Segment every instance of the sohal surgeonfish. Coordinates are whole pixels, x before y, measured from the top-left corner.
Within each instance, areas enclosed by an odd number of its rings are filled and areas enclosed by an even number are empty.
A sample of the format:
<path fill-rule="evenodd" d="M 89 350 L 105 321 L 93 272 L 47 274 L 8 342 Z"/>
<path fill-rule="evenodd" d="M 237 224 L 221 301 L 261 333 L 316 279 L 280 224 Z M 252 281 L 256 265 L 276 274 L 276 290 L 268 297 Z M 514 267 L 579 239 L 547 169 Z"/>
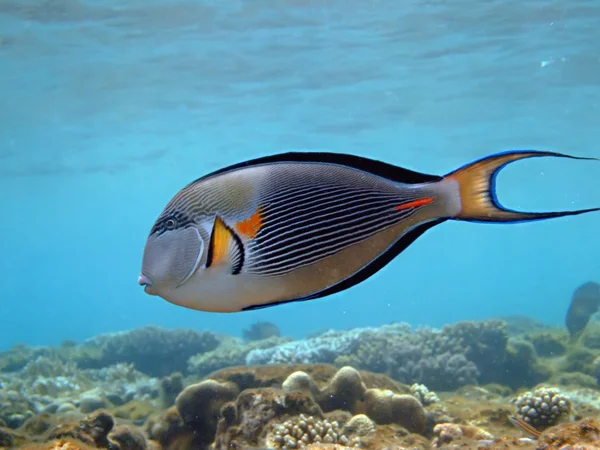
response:
<path fill-rule="evenodd" d="M 138 281 L 149 295 L 157 295 L 174 304 L 197 310 L 217 312 L 234 312 L 259 308 L 295 301 L 316 299 L 345 290 L 367 279 L 385 266 L 427 230 L 448 220 L 488 222 L 515 222 L 539 220 L 596 211 L 600 208 L 542 213 L 513 211 L 500 205 L 495 194 L 495 176 L 508 163 L 527 158 L 549 156 L 576 159 L 585 159 L 552 152 L 527 150 L 506 152 L 489 156 L 466 165 L 444 176 L 428 175 L 359 156 L 331 153 L 286 153 L 252 160 L 221 169 L 189 183 L 171 199 L 152 227 L 144 249 L 142 270 Z"/>

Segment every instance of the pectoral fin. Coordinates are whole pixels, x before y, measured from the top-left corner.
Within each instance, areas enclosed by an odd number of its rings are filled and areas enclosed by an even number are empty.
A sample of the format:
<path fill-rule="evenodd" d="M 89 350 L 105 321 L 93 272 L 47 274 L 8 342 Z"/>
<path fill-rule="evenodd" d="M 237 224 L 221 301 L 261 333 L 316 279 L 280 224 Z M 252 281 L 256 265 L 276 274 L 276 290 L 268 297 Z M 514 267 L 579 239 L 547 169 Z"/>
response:
<path fill-rule="evenodd" d="M 209 245 L 206 267 L 210 267 L 223 266 L 228 267 L 231 274 L 239 274 L 244 264 L 244 249 L 242 241 L 236 233 L 231 228 L 230 229 L 220 216 L 216 216 L 214 222 Z"/>

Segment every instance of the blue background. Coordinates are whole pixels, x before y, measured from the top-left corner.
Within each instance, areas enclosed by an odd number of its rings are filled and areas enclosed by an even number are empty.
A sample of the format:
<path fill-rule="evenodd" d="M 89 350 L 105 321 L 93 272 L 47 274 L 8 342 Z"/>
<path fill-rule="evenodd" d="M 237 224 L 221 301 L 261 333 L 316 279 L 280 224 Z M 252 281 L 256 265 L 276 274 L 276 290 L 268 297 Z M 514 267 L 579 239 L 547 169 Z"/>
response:
<path fill-rule="evenodd" d="M 562 323 L 573 290 L 584 281 L 600 281 L 600 213 L 520 225 L 444 224 L 427 233 L 376 276 L 353 289 L 326 299 L 240 314 L 212 314 L 183 309 L 143 293 L 137 282 L 144 242 L 151 225 L 168 200 L 188 182 L 212 170 L 241 160 L 291 149 L 355 153 L 424 172 L 442 174 L 486 154 L 516 148 L 548 149 L 584 156 L 600 156 L 600 57 L 598 53 L 600 5 L 583 1 L 428 2 L 362 1 L 357 0 L 220 2 L 200 1 L 59 1 L 46 3 L 6 0 L 0 8 L 0 240 L 1 256 L 0 348 L 16 343 L 47 344 L 151 324 L 213 330 L 237 335 L 255 320 L 274 321 L 286 335 L 300 336 L 321 329 L 374 325 L 396 321 L 437 326 L 454 321 L 522 313 L 550 323 Z M 534 211 L 600 207 L 600 162 L 536 159 L 512 164 L 498 177 L 499 199 L 509 207 Z"/>

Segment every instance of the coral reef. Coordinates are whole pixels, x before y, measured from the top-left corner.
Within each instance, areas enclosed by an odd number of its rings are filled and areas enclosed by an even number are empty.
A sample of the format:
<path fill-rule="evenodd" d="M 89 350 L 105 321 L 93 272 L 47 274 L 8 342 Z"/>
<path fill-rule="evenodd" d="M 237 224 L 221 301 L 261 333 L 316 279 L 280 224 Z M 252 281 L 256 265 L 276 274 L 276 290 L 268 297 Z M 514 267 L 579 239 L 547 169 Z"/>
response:
<path fill-rule="evenodd" d="M 571 336 L 576 337 L 585 329 L 593 314 L 597 312 L 600 306 L 600 284 L 593 282 L 588 282 L 578 287 L 574 292 L 566 317 L 566 326 Z"/>
<path fill-rule="evenodd" d="M 122 363 L 100 369 L 79 370 L 74 363 L 64 363 L 60 360 L 52 359 L 46 356 L 39 356 L 16 372 L 0 374 L 0 420 L 9 427 L 18 428 L 29 418 L 39 413 L 66 414 L 72 411 L 78 411 L 85 414 L 104 408 L 121 406 L 131 402 L 153 402 L 160 394 L 159 381 L 134 369 L 133 365 Z"/>
<path fill-rule="evenodd" d="M 540 331 L 528 332 L 523 335 L 523 339 L 532 343 L 534 347 L 536 354 L 541 357 L 554 357 L 563 355 L 567 350 L 569 343 L 569 335 L 565 330 L 557 328 L 557 329 L 546 330 Z"/>
<path fill-rule="evenodd" d="M 351 442 L 345 434 L 344 430 L 340 430 L 338 422 L 318 419 L 312 416 L 307 416 L 301 414 L 293 420 L 288 420 L 281 424 L 275 426 L 266 440 L 266 446 L 284 450 L 296 448 L 304 448 L 308 445 L 315 443 L 321 443 L 340 444 L 355 447 L 360 447 L 360 438 L 356 437 Z"/>
<path fill-rule="evenodd" d="M 499 376 L 505 372 L 505 365 L 511 365 L 510 355 L 505 355 L 509 336 L 502 321 L 490 320 L 483 322 L 463 322 L 437 330 L 431 329 L 420 329 L 413 331 L 407 324 L 395 324 L 374 329 L 370 328 L 356 329 L 342 332 L 330 331 L 309 339 L 291 342 L 263 349 L 256 349 L 249 352 L 245 360 L 248 365 L 263 364 L 330 363 L 339 366 L 347 365 L 388 374 L 393 378 L 405 383 L 422 383 L 436 390 L 451 390 L 465 385 L 500 381 Z"/>
<path fill-rule="evenodd" d="M 188 363 L 188 373 L 200 376 L 204 376 L 223 368 L 245 364 L 247 356 L 251 351 L 256 350 L 272 348 L 278 345 L 292 341 L 290 339 L 282 338 L 275 336 L 268 338 L 246 342 L 236 338 L 225 338 L 215 349 L 204 353 L 200 353 L 189 358 Z"/>
<path fill-rule="evenodd" d="M 541 387 L 532 392 L 528 391 L 520 395 L 515 402 L 517 410 L 516 415 L 539 431 L 554 425 L 562 418 L 569 415 L 572 407 L 571 402 L 568 396 L 561 393 L 560 389 Z"/>
<path fill-rule="evenodd" d="M 270 322 L 259 321 L 252 324 L 250 328 L 242 331 L 243 336 L 246 341 L 257 341 L 267 339 L 271 337 L 280 337 L 281 335 L 279 328 L 277 325 Z"/>
<path fill-rule="evenodd" d="M 415 383 L 410 387 L 410 391 L 412 395 L 420 401 L 423 406 L 428 406 L 434 403 L 440 402 L 436 393 L 429 390 L 426 385 Z"/>
<path fill-rule="evenodd" d="M 31 348 L 20 346 L 0 354 L 0 448 L 43 449 L 171 450 L 312 449 L 448 449 L 452 448 L 521 449 L 597 448 L 600 412 L 600 352 L 598 324 L 593 317 L 575 338 L 559 328 L 544 326 L 529 328 L 516 319 L 509 328 L 503 321 L 463 322 L 437 329 L 422 328 L 414 329 L 405 324 L 340 331 L 331 330 L 309 338 L 296 341 L 256 331 L 257 338 L 242 339 L 186 330 L 168 331 L 152 327 L 95 338 L 80 344 L 67 341 L 57 348 Z M 154 345 L 156 358 L 150 357 Z"/>
<path fill-rule="evenodd" d="M 181 329 L 169 330 L 154 326 L 148 326 L 139 329 L 96 336 L 80 344 L 70 343 L 59 348 L 47 347 L 32 348 L 21 345 L 17 345 L 11 350 L 0 353 L 0 373 L 19 371 L 32 361 L 44 356 L 47 361 L 68 363 L 79 369 L 99 369 L 120 363 L 131 364 L 138 370 L 150 376 L 156 377 L 165 376 L 178 371 L 183 373 L 187 371 L 188 358 L 216 349 L 224 337 L 210 332 Z"/>
<path fill-rule="evenodd" d="M 200 332 L 192 330 L 168 330 L 153 326 L 149 326 L 130 331 L 101 335 L 87 341 L 82 345 L 86 347 L 96 349 L 101 355 L 97 360 L 97 364 L 103 367 L 122 362 L 127 362 L 133 364 L 135 368 L 151 376 L 165 376 L 178 371 L 184 373 L 187 369 L 187 362 L 190 357 L 213 350 L 219 345 L 221 337 L 207 331 Z"/>

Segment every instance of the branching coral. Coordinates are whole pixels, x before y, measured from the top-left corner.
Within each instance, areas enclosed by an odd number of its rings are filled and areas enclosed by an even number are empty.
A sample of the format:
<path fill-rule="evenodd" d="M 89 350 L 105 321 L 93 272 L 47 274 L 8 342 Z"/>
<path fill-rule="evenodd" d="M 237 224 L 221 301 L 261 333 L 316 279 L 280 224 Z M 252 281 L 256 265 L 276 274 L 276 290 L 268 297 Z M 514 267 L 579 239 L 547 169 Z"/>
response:
<path fill-rule="evenodd" d="M 431 391 L 424 385 L 415 383 L 410 388 L 412 395 L 416 397 L 420 401 L 423 406 L 428 406 L 434 403 L 438 403 L 439 399 L 436 393 Z"/>
<path fill-rule="evenodd" d="M 338 332 L 330 331 L 311 339 L 297 341 L 264 349 L 255 349 L 247 354 L 246 364 L 332 363 L 338 365 L 351 365 L 358 368 L 388 374 L 395 379 L 405 383 L 423 383 L 437 390 L 451 390 L 465 385 L 476 384 L 483 380 L 490 382 L 500 371 L 508 338 L 504 322 L 491 320 L 484 322 L 463 322 L 437 330 L 423 328 L 413 331 L 405 324 L 396 324 L 375 328 L 367 328 Z"/>
<path fill-rule="evenodd" d="M 519 396 L 515 401 L 517 416 L 537 429 L 542 430 L 554 425 L 563 417 L 569 414 L 572 407 L 569 397 L 561 393 L 559 389 L 543 387 L 532 391 L 526 392 Z"/>
<path fill-rule="evenodd" d="M 267 439 L 267 445 L 276 448 L 283 450 L 303 448 L 307 445 L 314 443 L 326 443 L 348 445 L 356 447 L 360 447 L 360 438 L 348 439 L 340 429 L 339 424 L 335 421 L 331 422 L 325 419 L 323 420 L 302 414 L 297 417 L 275 426 L 272 433 Z"/>

